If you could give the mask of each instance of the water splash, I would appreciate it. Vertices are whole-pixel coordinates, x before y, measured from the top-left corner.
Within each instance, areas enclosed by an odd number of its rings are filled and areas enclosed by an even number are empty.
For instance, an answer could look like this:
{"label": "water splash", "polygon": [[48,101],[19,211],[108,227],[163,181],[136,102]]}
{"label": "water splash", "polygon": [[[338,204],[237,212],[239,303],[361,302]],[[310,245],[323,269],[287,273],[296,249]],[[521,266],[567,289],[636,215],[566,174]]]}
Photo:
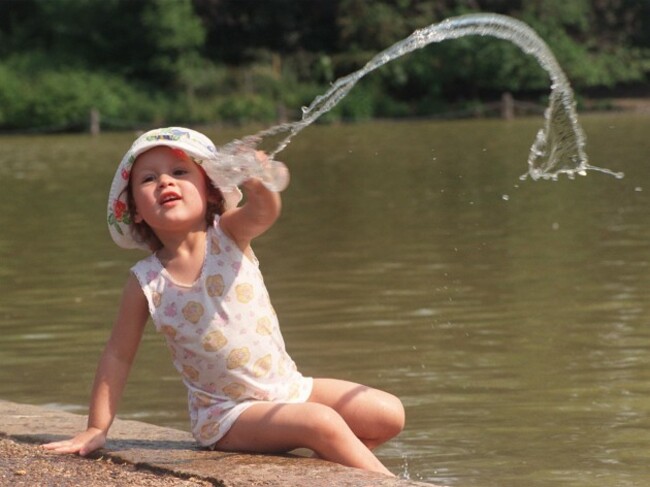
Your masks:
{"label": "water splash", "polygon": [[540,66],[549,74],[551,81],[551,90],[548,107],[545,112],[544,126],[538,132],[528,157],[528,171],[522,178],[530,177],[534,180],[541,179],[556,179],[561,174],[566,174],[570,177],[586,174],[588,170],[600,171],[622,179],[623,174],[590,165],[585,150],[585,136],[578,121],[573,92],[565,75],[548,46],[528,25],[511,17],[495,14],[470,14],[448,19],[419,30],[373,57],[363,68],[335,81],[327,92],[317,98],[307,107],[302,107],[302,120],[278,125],[231,143],[254,148],[266,137],[287,134],[270,153],[271,160],[288,145],[293,137],[339,103],[362,77],[392,60],[433,43],[474,35],[490,36],[509,41],[536,59]]}
{"label": "water splash", "polygon": [[218,187],[231,191],[251,177],[258,177],[266,187],[272,191],[280,192],[286,188],[289,182],[289,173],[284,163],[270,159],[265,161],[261,160],[255,152],[254,147],[241,141],[235,140],[218,149],[218,157],[211,161],[204,161],[203,167],[210,178]]}

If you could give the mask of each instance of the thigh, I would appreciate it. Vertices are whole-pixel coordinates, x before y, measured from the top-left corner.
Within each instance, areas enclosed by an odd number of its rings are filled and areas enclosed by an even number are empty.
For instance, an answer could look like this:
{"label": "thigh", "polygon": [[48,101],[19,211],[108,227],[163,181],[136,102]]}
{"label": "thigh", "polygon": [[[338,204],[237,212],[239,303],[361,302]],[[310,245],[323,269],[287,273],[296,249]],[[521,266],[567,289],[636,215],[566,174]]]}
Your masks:
{"label": "thigh", "polygon": [[229,432],[215,445],[216,449],[223,451],[244,451],[262,453],[276,453],[288,451],[303,447],[313,450],[320,458],[345,465],[388,474],[391,474],[372,453],[365,444],[350,428],[338,412],[328,406],[313,402],[294,404],[272,403],[256,403],[243,412],[235,422]]}
{"label": "thigh", "polygon": [[260,402],[254,404],[245,410],[237,419],[226,435],[215,445],[216,449],[226,451],[246,451],[262,453],[275,453],[284,452],[303,447],[314,449],[316,445],[311,445],[310,440],[317,436],[313,433],[321,424],[338,424],[340,428],[350,430],[337,412],[330,408],[320,404],[308,403],[289,404],[285,403]]}
{"label": "thigh", "polygon": [[383,391],[359,384],[342,380],[321,378],[315,379],[312,393],[309,400],[331,407],[340,414],[352,430],[359,438],[367,440],[376,439],[386,440],[400,432],[404,424],[404,411],[401,401],[393,395]]}

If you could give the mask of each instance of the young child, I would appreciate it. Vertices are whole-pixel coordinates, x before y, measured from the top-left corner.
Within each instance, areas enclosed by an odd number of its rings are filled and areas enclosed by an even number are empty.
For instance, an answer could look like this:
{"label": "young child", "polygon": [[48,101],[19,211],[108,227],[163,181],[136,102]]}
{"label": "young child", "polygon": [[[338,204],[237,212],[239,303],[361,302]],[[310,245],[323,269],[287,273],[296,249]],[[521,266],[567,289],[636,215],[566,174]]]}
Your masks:
{"label": "young child", "polygon": [[[202,166],[218,159],[218,151],[208,137],[189,129],[173,127],[153,130],[138,138],[124,157],[116,173],[109,198],[108,221],[112,237],[120,247],[145,249],[153,253],[136,264],[127,280],[113,330],[99,362],[91,398],[87,429],[71,439],[43,446],[55,452],[87,454],[104,446],[149,314],[165,338],[175,366],[187,388],[192,433],[200,445],[222,451],[284,452],[299,448],[311,449],[317,457],[341,464],[392,475],[370,451],[399,433],[404,426],[404,411],[400,400],[388,393],[346,381],[302,377],[287,351],[250,242],[271,227],[280,214],[280,195],[267,189],[258,178],[250,178],[241,185],[246,194],[246,203],[238,207],[240,190],[215,187]],[[256,155],[262,165],[266,160],[261,152]]]}

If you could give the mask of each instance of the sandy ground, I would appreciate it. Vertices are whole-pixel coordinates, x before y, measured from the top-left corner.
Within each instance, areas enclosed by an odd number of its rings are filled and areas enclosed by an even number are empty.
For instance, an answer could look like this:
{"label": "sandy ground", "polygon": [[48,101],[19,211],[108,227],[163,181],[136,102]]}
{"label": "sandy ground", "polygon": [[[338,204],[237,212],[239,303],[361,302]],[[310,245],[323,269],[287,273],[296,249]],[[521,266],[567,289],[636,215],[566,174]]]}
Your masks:
{"label": "sandy ground", "polygon": [[6,438],[0,437],[0,486],[33,487],[135,487],[208,487],[214,484],[197,479],[182,479],[173,476],[157,474],[146,470],[139,470],[134,465],[118,464],[106,459],[91,459],[70,455],[59,455],[46,452],[37,445],[22,443]]}

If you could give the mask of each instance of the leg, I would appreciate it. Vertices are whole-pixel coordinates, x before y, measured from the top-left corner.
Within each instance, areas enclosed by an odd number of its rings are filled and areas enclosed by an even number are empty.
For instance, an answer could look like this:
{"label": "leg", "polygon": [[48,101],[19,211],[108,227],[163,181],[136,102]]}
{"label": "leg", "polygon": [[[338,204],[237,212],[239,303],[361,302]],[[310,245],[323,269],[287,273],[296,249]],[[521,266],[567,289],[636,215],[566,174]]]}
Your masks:
{"label": "leg", "polygon": [[373,449],[400,433],[404,427],[405,417],[404,409],[399,399],[389,393],[351,382],[333,379],[314,379],[314,386],[309,401],[315,402],[329,406],[339,413],[354,433],[369,449]]}
{"label": "leg", "polygon": [[392,475],[350,429],[340,414],[328,406],[310,402],[299,404],[291,404],[260,402],[250,407],[241,414],[227,434],[215,445],[216,449],[224,451],[244,451],[264,453],[284,452],[303,447],[313,450],[320,458],[344,465]]}

